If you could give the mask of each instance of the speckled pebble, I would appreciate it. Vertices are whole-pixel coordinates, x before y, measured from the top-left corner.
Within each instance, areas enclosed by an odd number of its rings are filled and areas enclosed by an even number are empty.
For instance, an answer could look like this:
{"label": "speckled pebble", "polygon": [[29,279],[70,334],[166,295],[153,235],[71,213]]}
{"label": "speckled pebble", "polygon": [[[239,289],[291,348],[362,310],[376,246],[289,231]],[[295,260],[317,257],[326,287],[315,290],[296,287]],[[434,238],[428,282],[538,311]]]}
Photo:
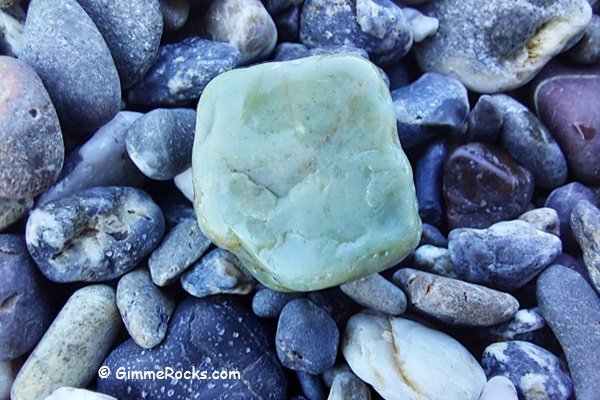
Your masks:
{"label": "speckled pebble", "polygon": [[449,249],[442,247],[437,247],[429,244],[425,244],[416,249],[413,255],[413,261],[416,268],[428,272],[438,275],[450,278],[458,278],[451,259]]}
{"label": "speckled pebble", "polygon": [[550,341],[546,322],[540,312],[536,307],[529,309],[521,309],[509,320],[501,324],[489,328],[482,332],[487,343],[500,342],[512,340],[517,340],[530,342],[542,346],[547,345]]}
{"label": "speckled pebble", "polygon": [[543,207],[527,211],[517,218],[526,222],[527,222],[539,230],[560,237],[560,221],[557,213],[554,209],[547,207]]}
{"label": "speckled pebble", "polygon": [[395,285],[377,273],[375,273],[362,278],[340,285],[340,289],[348,296],[356,302],[363,306],[386,314],[395,315],[399,315],[405,312],[407,304],[407,300],[405,294]]}
{"label": "speckled pebble", "polygon": [[333,381],[327,400],[371,400],[371,394],[367,385],[354,374],[350,372],[344,372],[336,375]]}
{"label": "speckled pebble", "polygon": [[32,197],[28,198],[16,200],[0,198],[0,232],[6,228],[17,221],[22,217],[33,207],[34,201]]}

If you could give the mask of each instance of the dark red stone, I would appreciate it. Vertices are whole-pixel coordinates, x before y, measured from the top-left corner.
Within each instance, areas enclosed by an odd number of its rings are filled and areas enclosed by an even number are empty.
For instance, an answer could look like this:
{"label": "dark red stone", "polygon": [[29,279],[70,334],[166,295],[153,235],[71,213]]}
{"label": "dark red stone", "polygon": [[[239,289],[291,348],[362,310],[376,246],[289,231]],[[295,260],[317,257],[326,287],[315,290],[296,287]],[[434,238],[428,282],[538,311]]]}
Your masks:
{"label": "dark red stone", "polygon": [[513,219],[526,210],[533,196],[534,184],[531,172],[517,163],[506,153],[499,149],[479,143],[470,143],[455,149],[449,156],[444,166],[443,188],[447,209],[447,221],[450,229],[461,227],[486,228],[498,221]]}

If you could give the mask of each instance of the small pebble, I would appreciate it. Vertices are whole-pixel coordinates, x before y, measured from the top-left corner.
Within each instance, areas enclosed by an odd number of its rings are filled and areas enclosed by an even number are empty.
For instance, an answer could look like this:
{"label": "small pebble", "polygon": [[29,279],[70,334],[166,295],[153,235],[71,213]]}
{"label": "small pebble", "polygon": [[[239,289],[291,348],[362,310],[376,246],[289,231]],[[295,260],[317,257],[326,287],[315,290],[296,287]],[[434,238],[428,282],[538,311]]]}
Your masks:
{"label": "small pebble", "polygon": [[192,267],[181,276],[181,284],[184,290],[193,296],[198,297],[203,297],[218,294],[234,294],[245,295],[250,293],[254,288],[256,282],[236,256],[223,249],[217,248],[202,257],[198,263]]}
{"label": "small pebble", "polygon": [[169,180],[191,167],[191,161],[196,115],[195,111],[190,109],[154,109],[131,124],[126,133],[126,146],[129,156],[143,174],[152,179],[159,180]]}
{"label": "small pebble", "polygon": [[187,21],[189,17],[191,7],[190,0],[159,0],[162,14],[164,32],[170,32],[175,31],[183,26]]}
{"label": "small pebble", "polygon": [[306,299],[295,299],[286,304],[280,315],[277,327],[276,342],[277,355],[284,366],[291,369],[316,374],[320,374],[334,365],[337,354],[339,338],[339,332],[335,323],[326,311]]}
{"label": "small pebble", "polygon": [[340,285],[340,289],[353,300],[363,306],[386,314],[395,315],[399,315],[405,312],[407,304],[405,293],[392,283],[384,278],[379,273],[375,273],[362,278]]}
{"label": "small pebble", "polygon": [[447,145],[444,140],[439,139],[432,142],[427,148],[417,162],[414,172],[415,187],[419,206],[419,214],[423,222],[439,227],[443,225],[444,217],[444,211],[442,185],[442,180],[443,166],[447,156]]}
{"label": "small pebble", "polygon": [[296,375],[305,398],[308,400],[326,400],[327,396],[323,384],[319,375],[315,375],[301,371],[296,371]]}
{"label": "small pebble", "polygon": [[560,238],[538,230],[526,222],[517,220],[496,223],[489,228],[484,230],[465,228],[455,229],[450,232],[448,249],[457,274],[467,281],[484,285],[506,291],[513,291],[525,285],[561,254],[562,248]]}
{"label": "small pebble", "polygon": [[419,43],[432,36],[435,34],[439,26],[439,21],[435,18],[426,16],[416,9],[408,7],[403,7],[402,10],[405,18],[411,29],[414,43]]}
{"label": "small pebble", "polygon": [[323,381],[328,388],[331,388],[334,380],[337,375],[343,373],[352,373],[352,371],[348,365],[348,364],[344,362],[340,362],[331,367],[321,374]]}
{"label": "small pebble", "polygon": [[16,372],[12,362],[8,361],[0,361],[0,400],[10,400],[10,393]]}
{"label": "small pebble", "polygon": [[579,273],[560,265],[552,265],[541,274],[537,281],[537,298],[540,310],[550,328],[557,338],[565,354],[577,399],[593,399],[597,398],[600,381],[600,372],[598,368],[600,364],[600,323],[600,298],[594,290]]}
{"label": "small pebble", "polygon": [[307,293],[308,299],[326,311],[337,324],[338,328],[342,329],[351,315],[356,312],[355,308],[356,304],[338,287],[335,287],[318,291],[312,291]]}
{"label": "small pebble", "polygon": [[0,198],[0,232],[6,228],[12,224],[19,220],[33,207],[34,201],[32,197],[28,198],[16,200]]}
{"label": "small pebble", "polygon": [[590,202],[584,200],[577,203],[571,214],[571,225],[572,231],[583,253],[583,260],[596,291],[600,293],[600,210]]}
{"label": "small pebble", "polygon": [[554,209],[547,207],[543,207],[527,211],[517,218],[526,222],[527,222],[538,230],[555,235],[555,236],[560,237],[560,221],[557,213]]}
{"label": "small pebble", "polygon": [[367,385],[354,374],[350,372],[344,372],[336,375],[333,381],[327,400],[371,400],[371,394]]}
{"label": "small pebble", "polygon": [[29,251],[43,274],[49,279],[55,282],[95,282],[109,280],[119,277],[133,269],[138,263],[155,248],[164,234],[165,224],[162,212],[149,196],[141,190],[128,187],[96,187],[49,203],[32,211],[27,222],[25,237]]}
{"label": "small pebble", "polygon": [[98,393],[88,390],[70,387],[62,387],[57,389],[49,396],[43,400],[117,400],[116,398],[104,394]]}
{"label": "small pebble", "polygon": [[460,135],[455,137],[461,141],[466,142],[478,142],[491,143],[495,142],[498,138],[503,126],[504,118],[503,109],[497,105],[496,96],[486,95],[481,95],[468,116],[467,125],[467,129]]}
{"label": "small pebble", "polygon": [[500,375],[509,379],[515,387],[520,398],[528,400],[541,399],[567,400],[573,395],[573,388],[571,380],[560,359],[547,350],[532,343],[521,341],[509,341],[492,344],[485,349],[482,358],[482,366],[489,377]]}
{"label": "small pebble", "polygon": [[174,184],[180,191],[190,202],[194,202],[194,193],[192,173],[192,168],[185,169],[186,170],[174,177]]}
{"label": "small pebble", "polygon": [[583,36],[579,42],[568,52],[569,56],[575,61],[581,64],[595,64],[600,62],[600,15],[593,14],[590,22],[586,28]]}
{"label": "small pebble", "polygon": [[11,392],[12,400],[32,400],[43,399],[62,386],[85,387],[95,378],[102,361],[113,344],[121,326],[121,321],[115,302],[115,294],[113,289],[105,285],[91,285],[78,290],[71,296],[39,343],[29,356],[15,379]]}
{"label": "small pebble", "polygon": [[260,0],[222,0],[213,2],[205,17],[205,24],[207,33],[212,40],[222,42],[227,42],[236,47],[240,53],[240,64],[249,64],[266,58],[273,50],[277,42],[277,30],[274,22]]}
{"label": "small pebble", "polygon": [[139,269],[123,276],[119,281],[116,293],[116,302],[125,326],[131,337],[139,346],[149,349],[158,345],[165,337],[169,320],[175,308],[175,302],[166,294],[154,285],[147,270]]}
{"label": "small pebble", "polygon": [[491,378],[487,383],[481,396],[478,400],[518,400],[517,392],[515,387],[511,381],[503,376],[498,375]]}
{"label": "small pebble", "polygon": [[467,91],[460,81],[450,76],[434,73],[425,73],[415,82],[407,86],[395,90],[391,92],[394,103],[394,109],[397,121],[399,138],[404,149],[413,147],[437,135],[450,133],[462,130],[469,113],[469,104]]}
{"label": "small pebble", "polygon": [[196,219],[194,218],[184,218],[173,227],[165,236],[161,243],[151,254],[148,260],[148,265],[152,280],[156,285],[161,286],[169,285],[177,280],[183,272],[201,257],[210,246],[210,242],[204,235],[198,226]]}
{"label": "small pebble", "polygon": [[430,244],[437,247],[441,247],[446,248],[448,243],[446,237],[442,234],[438,228],[429,224],[425,223],[422,225],[423,229],[419,246],[420,245]]}
{"label": "small pebble", "polygon": [[299,37],[300,25],[300,17],[302,6],[300,5],[293,5],[278,14],[272,16],[277,29],[278,39],[279,42],[284,42],[297,41]]}
{"label": "small pebble", "polygon": [[514,340],[527,341],[542,346],[548,343],[547,326],[543,317],[537,308],[521,309],[510,320],[485,330],[485,338],[488,343]]}
{"label": "small pebble", "polygon": [[515,298],[508,294],[485,287],[408,268],[402,268],[395,272],[393,278],[395,283],[406,292],[409,301],[413,308],[419,312],[435,318],[452,325],[475,326],[491,326],[505,321],[513,317],[519,308],[519,303]]}
{"label": "small pebble", "polygon": [[532,199],[534,187],[533,178],[531,172],[519,165],[507,154],[499,149],[479,143],[470,143],[459,147],[449,154],[444,167],[443,187],[447,210],[447,221],[450,228],[464,227],[481,228],[486,228],[498,221],[512,219],[524,212]]}
{"label": "small pebble", "polygon": [[[2,54],[18,58],[23,45],[23,32],[26,15],[21,5],[16,4],[6,8],[0,8],[0,54]],[[1,3],[7,0],[0,0]]]}
{"label": "small pebble", "polygon": [[252,309],[255,315],[262,318],[273,318],[278,317],[287,303],[297,298],[302,297],[302,294],[298,293],[282,292],[276,291],[265,287],[257,290],[254,295],[252,301]]}
{"label": "small pebble", "polygon": [[422,270],[438,275],[450,278],[458,278],[453,264],[451,259],[449,249],[442,247],[437,247],[429,244],[425,244],[416,249],[413,255],[413,261],[416,268]]}

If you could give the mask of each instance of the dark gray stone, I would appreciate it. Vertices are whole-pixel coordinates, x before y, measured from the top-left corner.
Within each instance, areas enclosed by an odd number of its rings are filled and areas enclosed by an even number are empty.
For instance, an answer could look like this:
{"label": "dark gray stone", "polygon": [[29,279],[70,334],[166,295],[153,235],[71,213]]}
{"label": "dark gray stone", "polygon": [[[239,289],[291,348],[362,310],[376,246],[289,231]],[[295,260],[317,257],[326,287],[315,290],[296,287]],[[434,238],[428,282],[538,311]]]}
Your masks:
{"label": "dark gray stone", "polygon": [[576,46],[571,49],[568,54],[575,61],[582,64],[595,64],[600,62],[600,16],[593,14],[590,22],[586,28],[583,36]]}
{"label": "dark gray stone", "polygon": [[407,300],[404,292],[395,285],[377,273],[375,273],[362,278],[340,285],[340,289],[348,296],[356,302],[365,307],[384,313],[392,315],[399,315],[405,312],[407,304]]}
{"label": "dark gray stone", "polygon": [[130,102],[136,104],[155,107],[166,106],[183,106],[198,100],[206,85],[215,77],[221,73],[232,69],[238,65],[239,51],[234,47],[226,43],[216,42],[195,37],[190,37],[180,42],[161,46],[154,64],[142,79],[129,90],[127,97]]}
{"label": "dark gray stone", "polygon": [[297,41],[299,36],[300,24],[301,5],[294,5],[275,15],[272,14],[277,30],[278,36],[278,41],[283,42]]}
{"label": "dark gray stone", "polygon": [[318,291],[308,292],[307,297],[311,301],[329,313],[336,323],[339,329],[343,329],[347,321],[353,314],[357,312],[355,305],[356,305],[348,296],[343,293],[339,287],[335,287]]}
{"label": "dark gray stone", "polygon": [[290,8],[298,5],[302,5],[305,0],[263,0],[264,5],[268,12],[272,14],[272,15],[280,13]]}
{"label": "dark gray stone", "polygon": [[218,294],[248,294],[253,290],[256,282],[252,275],[248,272],[236,256],[220,248],[213,250],[206,255],[195,265],[183,274],[181,278],[181,284],[184,290],[193,296],[198,297],[203,297]]}
{"label": "dark gray stone", "polygon": [[431,143],[416,163],[414,180],[416,193],[419,206],[419,214],[423,222],[439,227],[443,225],[445,214],[444,210],[442,186],[443,172],[443,167],[447,154],[447,146],[444,140],[438,139]]}
{"label": "dark gray stone", "polygon": [[585,200],[578,203],[571,213],[571,225],[572,231],[583,253],[583,260],[587,269],[590,278],[597,292],[600,293],[600,210],[591,203]]}
{"label": "dark gray stone", "polygon": [[419,244],[420,246],[422,245],[429,244],[438,247],[447,247],[448,242],[446,237],[441,232],[438,228],[430,224],[423,223],[422,227],[422,231],[421,240]]}
{"label": "dark gray stone", "polygon": [[302,42],[310,47],[316,47],[330,45],[351,45],[366,50],[373,61],[381,66],[391,65],[406,55],[412,46],[413,40],[411,26],[405,18],[401,8],[389,0],[306,0],[302,10],[300,25],[300,38]]}
{"label": "dark gray stone", "polygon": [[196,119],[196,111],[189,109],[155,109],[136,120],[128,129],[126,135],[126,145],[129,156],[137,166],[147,177],[157,180],[169,180],[191,167],[191,161]]}
{"label": "dark gray stone", "polygon": [[479,142],[492,143],[496,141],[502,128],[503,122],[503,117],[502,110],[497,106],[493,96],[487,95],[482,95],[478,100],[468,117],[467,129],[463,135],[454,136],[464,142]]}
{"label": "dark gray stone", "polygon": [[327,397],[324,386],[319,375],[315,375],[308,373],[300,371],[295,371],[301,388],[305,398],[308,400],[326,400]]}
{"label": "dark gray stone", "polygon": [[547,350],[532,343],[521,341],[497,342],[485,348],[482,359],[482,365],[488,377],[501,375],[509,379],[514,385],[520,398],[527,399],[540,398],[562,400],[568,400],[573,393],[573,386],[570,378],[560,359]]}
{"label": "dark gray stone", "polygon": [[328,400],[370,400],[371,396],[370,391],[366,384],[354,374],[350,372],[344,372],[336,375],[332,383],[329,395]]}
{"label": "dark gray stone", "polygon": [[[22,45],[23,28],[25,23],[26,15],[21,5],[17,4],[7,8],[0,7],[0,54],[18,58]],[[0,0],[1,4],[3,0]]]}
{"label": "dark gray stone", "polygon": [[278,317],[286,304],[290,301],[302,296],[301,293],[280,292],[264,287],[255,292],[252,302],[252,308],[255,315],[262,318],[271,318]]}
{"label": "dark gray stone", "polygon": [[561,242],[558,237],[538,230],[524,221],[515,220],[496,223],[489,228],[484,230],[465,228],[455,229],[450,232],[448,249],[457,274],[463,279],[502,290],[510,291],[520,288],[529,282],[558,256],[562,250]]}
{"label": "dark gray stone", "polygon": [[117,0],[77,0],[93,21],[105,40],[110,50],[120,77],[122,87],[126,89],[138,81],[151,66],[157,54],[163,30],[163,20],[159,0],[131,0],[127,1]]}
{"label": "dark gray stone", "polygon": [[164,341],[154,349],[146,350],[129,340],[117,347],[102,363],[114,371],[121,367],[129,371],[155,371],[169,366],[177,371],[206,371],[210,374],[214,372],[239,371],[241,378],[213,379],[210,375],[203,379],[117,379],[113,372],[108,379],[98,379],[97,386],[99,391],[121,399],[139,400],[151,398],[162,398],[169,396],[174,399],[189,399],[192,392],[199,399],[245,399],[258,398],[268,400],[283,400],[287,398],[287,382],[282,369],[270,347],[264,328],[251,313],[230,296],[218,296],[205,299],[189,298],[178,306],[172,318]]}
{"label": "dark gray stone", "polygon": [[119,110],[121,103],[121,91],[118,73],[107,44],[91,19],[76,0],[32,0],[29,5],[24,34],[24,42],[20,58],[34,68],[42,80],[56,109],[63,129],[80,136],[93,132],[112,119]]}
{"label": "dark gray stone", "polygon": [[597,398],[600,381],[600,371],[598,367],[600,363],[600,323],[600,299],[597,294],[581,275],[566,267],[559,265],[553,265],[541,274],[537,281],[537,298],[540,310],[550,328],[558,339],[566,356],[577,399],[587,400]]}
{"label": "dark gray stone", "polygon": [[162,14],[164,31],[171,32],[181,28],[188,20],[190,13],[191,0],[159,0]]}
{"label": "dark gray stone", "polygon": [[29,257],[23,238],[17,235],[0,234],[0,296],[0,361],[12,360],[24,354],[33,348],[49,326],[53,316],[48,297],[42,286],[42,282],[39,272]]}
{"label": "dark gray stone", "polygon": [[31,255],[44,275],[49,279],[56,282],[95,282],[109,280],[119,277],[133,269],[141,260],[153,250],[163,236],[165,224],[162,212],[147,194],[140,190],[128,187],[97,187],[80,192],[74,195],[50,202],[32,211],[27,222],[26,233],[27,246]]}
{"label": "dark gray stone", "polygon": [[276,347],[278,356],[284,366],[291,369],[316,374],[321,373],[333,366],[336,358],[339,339],[339,332],[335,323],[326,311],[307,299],[295,299],[286,304],[281,313],[278,323],[276,337]]}

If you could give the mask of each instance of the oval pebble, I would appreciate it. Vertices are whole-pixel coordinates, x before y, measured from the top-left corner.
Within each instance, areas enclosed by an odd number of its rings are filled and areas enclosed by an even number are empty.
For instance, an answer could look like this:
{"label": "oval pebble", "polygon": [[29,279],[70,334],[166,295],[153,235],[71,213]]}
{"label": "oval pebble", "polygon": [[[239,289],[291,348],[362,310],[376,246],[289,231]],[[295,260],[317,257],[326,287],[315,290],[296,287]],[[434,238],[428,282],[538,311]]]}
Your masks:
{"label": "oval pebble", "polygon": [[367,385],[354,374],[350,372],[344,372],[336,375],[332,383],[330,392],[326,400],[371,400],[371,394]]}
{"label": "oval pebble", "polygon": [[584,200],[577,203],[571,214],[571,225],[572,231],[583,253],[583,260],[588,272],[590,278],[597,292],[600,293],[600,210],[590,202]]}
{"label": "oval pebble", "polygon": [[491,378],[487,383],[481,396],[479,400],[518,400],[518,397],[516,389],[511,381],[503,376],[498,375]]}
{"label": "oval pebble", "polygon": [[442,185],[443,166],[447,156],[448,151],[446,142],[441,139],[433,141],[427,148],[418,160],[414,170],[414,177],[416,193],[419,206],[419,214],[423,222],[431,224],[437,227],[442,226],[444,221],[444,211]]}
{"label": "oval pebble", "polygon": [[262,318],[271,318],[278,317],[287,303],[303,295],[299,293],[281,292],[264,287],[257,290],[255,293],[252,300],[252,308],[255,315]]}
{"label": "oval pebble", "polygon": [[305,398],[309,400],[326,400],[326,394],[324,386],[319,375],[312,374],[301,371],[296,371],[296,375],[301,388]]}
{"label": "oval pebble", "polygon": [[537,230],[552,234],[560,238],[560,221],[557,213],[554,209],[547,207],[543,207],[527,211],[517,218],[526,222],[535,227]]}
{"label": "oval pebble", "polygon": [[354,281],[348,282],[340,285],[340,289],[353,300],[363,306],[386,314],[395,315],[399,315],[405,312],[407,304],[407,300],[403,291],[379,274],[375,273]]}
{"label": "oval pebble", "polygon": [[182,27],[187,21],[190,14],[191,4],[191,0],[159,0],[162,14],[164,31],[168,32],[172,32]]}
{"label": "oval pebble", "polygon": [[153,250],[163,236],[165,224],[162,212],[149,196],[141,190],[128,187],[99,187],[86,190],[71,196],[54,201],[32,211],[27,222],[26,233],[27,246],[34,260],[44,275],[49,279],[56,282],[74,282],[78,281],[93,282],[114,279],[133,269],[143,258]]}

